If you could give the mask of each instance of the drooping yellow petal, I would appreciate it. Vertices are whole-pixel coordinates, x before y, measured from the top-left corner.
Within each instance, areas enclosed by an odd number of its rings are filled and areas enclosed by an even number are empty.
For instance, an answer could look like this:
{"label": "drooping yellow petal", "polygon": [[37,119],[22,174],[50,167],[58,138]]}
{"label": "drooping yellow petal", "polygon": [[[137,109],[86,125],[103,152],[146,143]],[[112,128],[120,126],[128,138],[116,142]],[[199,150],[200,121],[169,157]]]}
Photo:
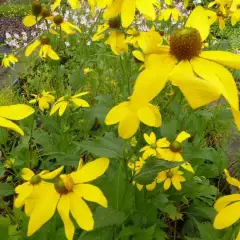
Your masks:
{"label": "drooping yellow petal", "polygon": [[41,178],[44,179],[52,179],[56,177],[61,173],[64,168],[64,166],[62,166],[57,169],[51,172],[46,173],[41,175]]}
{"label": "drooping yellow petal", "polygon": [[97,187],[93,185],[89,184],[78,184],[74,186],[73,191],[75,194],[83,198],[88,201],[91,201],[97,203],[106,208],[108,204],[107,205],[107,200],[101,190]]}
{"label": "drooping yellow petal", "polygon": [[22,207],[25,203],[26,197],[27,199],[32,192],[33,190],[33,185],[28,182],[26,182],[21,185],[17,186],[15,190],[18,195],[15,200],[14,202],[14,206],[17,208],[18,208]]}
{"label": "drooping yellow petal", "polygon": [[54,185],[55,184],[47,184],[45,188],[44,189],[44,196],[41,197],[37,202],[31,214],[28,226],[27,236],[30,236],[36,232],[44,224],[53,216],[57,206],[60,196],[60,194],[56,192]]}
{"label": "drooping yellow petal", "polygon": [[27,168],[23,168],[22,171],[22,175],[21,175],[24,180],[29,181],[30,181],[33,176],[35,175],[33,171],[31,169]]}
{"label": "drooping yellow petal", "polygon": [[154,132],[151,132],[150,135],[147,135],[145,132],[144,135],[143,134],[145,140],[149,145],[154,144],[155,144],[156,140],[156,136]]}
{"label": "drooping yellow petal", "polygon": [[159,173],[157,177],[157,183],[160,183],[166,180],[167,178],[167,176],[166,171],[163,171]]}
{"label": "drooping yellow petal", "polygon": [[158,139],[156,143],[157,145],[157,147],[162,148],[168,148],[170,146],[170,142],[165,138],[160,138],[162,139]]}
{"label": "drooping yellow petal", "polygon": [[180,166],[182,167],[186,170],[190,172],[194,173],[194,171],[190,163],[189,162],[186,162]]}
{"label": "drooping yellow petal", "polygon": [[68,1],[70,5],[73,10],[77,9],[81,7],[79,0],[68,0]]}
{"label": "drooping yellow petal", "polygon": [[85,101],[85,100],[77,98],[71,99],[72,102],[75,102],[73,103],[79,107],[90,107],[90,104],[89,106],[88,102]]}
{"label": "drooping yellow petal", "polygon": [[148,105],[152,112],[154,113],[155,117],[155,123],[154,127],[160,127],[162,123],[162,119],[161,114],[159,110],[158,106],[153,105],[149,103]]}
{"label": "drooping yellow petal", "polygon": [[231,68],[238,69],[240,69],[240,55],[225,51],[203,51],[202,53],[201,51],[200,57],[203,58],[225,65]]}
{"label": "drooping yellow petal", "polygon": [[62,0],[55,0],[53,5],[51,7],[52,12],[53,11],[60,5],[61,1]]}
{"label": "drooping yellow petal", "polygon": [[12,120],[21,120],[33,114],[35,110],[31,107],[27,105],[23,104],[15,104],[17,105],[1,106],[0,107],[0,117],[3,117]]}
{"label": "drooping yellow petal", "polygon": [[103,17],[106,19],[113,18],[120,14],[122,6],[124,0],[116,0],[109,6],[108,7],[106,11],[105,10]]}
{"label": "drooping yellow petal", "polygon": [[31,54],[37,47],[41,45],[41,41],[39,40],[37,40],[35,41],[27,47],[25,52],[25,56],[27,56],[27,57],[31,55]]}
{"label": "drooping yellow petal", "polygon": [[128,111],[128,113],[119,123],[118,130],[119,136],[123,138],[123,139],[127,139],[132,137],[137,131],[139,127],[140,121],[138,117],[136,112],[132,111]]}
{"label": "drooping yellow petal", "polygon": [[150,109],[148,105],[147,105],[144,107],[140,108],[138,112],[138,116],[140,120],[140,121],[149,126],[155,126],[156,122],[155,114],[152,112],[151,107]]}
{"label": "drooping yellow petal", "polygon": [[8,120],[4,118],[0,117],[0,127],[6,128],[14,131],[18,133],[23,136],[24,136],[24,133],[22,129],[17,125],[9,120]]}
{"label": "drooping yellow petal", "polygon": [[104,173],[107,169],[109,165],[109,159],[107,158],[99,158],[95,160],[86,164],[79,170],[70,174],[73,179],[75,184],[76,183],[85,183],[93,180],[104,174]]}
{"label": "drooping yellow petal", "polygon": [[182,187],[178,177],[178,175],[173,175],[172,180],[171,178],[172,182],[172,183],[176,190],[177,189],[179,192],[182,188]]}
{"label": "drooping yellow petal", "polygon": [[168,190],[170,188],[171,184],[171,180],[172,179],[168,178],[164,181],[164,186],[163,184],[164,190]]}
{"label": "drooping yellow petal", "polygon": [[188,133],[184,131],[183,131],[179,134],[178,135],[176,139],[176,141],[180,142],[180,143],[191,137],[192,136]]}
{"label": "drooping yellow petal", "polygon": [[186,23],[185,26],[186,27],[190,27],[194,28],[198,30],[201,36],[201,40],[203,41],[206,39],[209,34],[210,30],[210,25],[207,14],[202,6],[197,6],[192,12],[188,18]]}
{"label": "drooping yellow petal", "polygon": [[89,94],[89,92],[82,92],[80,93],[79,93],[71,97],[71,99],[74,99],[79,97],[82,96]]}
{"label": "drooping yellow petal", "polygon": [[23,24],[27,27],[30,27],[35,25],[41,18],[41,17],[36,18],[36,16],[30,15],[26,16],[25,16],[23,20]]}
{"label": "drooping yellow petal", "polygon": [[59,60],[60,59],[57,53],[53,50],[51,46],[49,45],[47,52],[48,57],[49,57],[54,60]]}
{"label": "drooping yellow petal", "polygon": [[233,203],[229,205],[223,209],[219,212],[214,220],[214,221],[213,225],[215,229],[222,229],[226,228],[230,226],[236,222],[240,219],[240,210],[239,212],[240,206],[240,200],[239,202]]}
{"label": "drooping yellow petal", "polygon": [[136,0],[136,6],[139,11],[143,14],[147,16],[152,20],[154,20],[156,16],[155,11],[153,4],[153,2],[152,1],[140,0]]}
{"label": "drooping yellow petal", "polygon": [[70,205],[68,195],[62,195],[58,203],[57,208],[59,214],[64,224],[65,233],[68,240],[72,240],[74,235],[75,228],[74,225],[71,220],[69,214],[70,209]]}
{"label": "drooping yellow petal", "polygon": [[229,204],[232,202],[239,201],[240,201],[240,194],[230,194],[232,195],[227,195],[219,198],[214,205],[214,209],[215,208],[217,212],[219,212],[223,209]]}
{"label": "drooping yellow petal", "polygon": [[67,101],[64,101],[60,102],[59,112],[59,116],[62,116],[66,109],[69,103]]}
{"label": "drooping yellow petal", "polygon": [[235,186],[240,189],[240,181],[238,179],[231,177],[227,169],[224,169],[224,174],[225,172],[227,182],[232,185]]}
{"label": "drooping yellow petal", "polygon": [[146,185],[146,189],[149,191],[153,191],[156,187],[156,181],[154,181],[150,184]]}
{"label": "drooping yellow petal", "polygon": [[132,53],[135,58],[140,61],[144,62],[144,58],[143,54],[139,51],[138,50],[134,50]]}
{"label": "drooping yellow petal", "polygon": [[88,231],[92,230],[94,226],[94,220],[91,211],[86,203],[81,199],[83,198],[79,198],[75,193],[72,192],[67,195],[69,196],[70,210],[72,215],[75,219],[77,223],[79,226],[80,227],[85,230]]}
{"label": "drooping yellow petal", "polygon": [[112,108],[108,113],[105,119],[105,123],[108,125],[110,125],[115,124],[119,122],[126,116],[128,112],[128,108],[129,102],[123,102],[118,105]]}
{"label": "drooping yellow petal", "polygon": [[135,14],[136,4],[136,0],[123,0],[121,12],[121,18],[123,27],[125,28],[129,27],[129,25],[133,22]]}

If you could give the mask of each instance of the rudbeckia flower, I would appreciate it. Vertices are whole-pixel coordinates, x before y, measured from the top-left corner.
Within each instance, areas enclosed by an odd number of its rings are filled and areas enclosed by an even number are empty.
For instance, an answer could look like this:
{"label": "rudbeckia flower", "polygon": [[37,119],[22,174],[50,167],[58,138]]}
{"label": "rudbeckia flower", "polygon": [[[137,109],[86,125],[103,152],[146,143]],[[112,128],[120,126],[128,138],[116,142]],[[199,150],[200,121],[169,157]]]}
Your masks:
{"label": "rudbeckia flower", "polygon": [[[145,163],[146,158],[139,158],[139,160],[134,162],[130,162],[129,161],[128,166],[132,171],[133,176],[137,175],[140,171]],[[146,189],[149,191],[151,191],[155,189],[156,185],[156,181],[155,180],[150,184],[146,185]],[[143,189],[144,185],[142,185],[133,181],[133,185],[136,185],[137,189],[140,191]]]}
{"label": "rudbeckia flower", "polygon": [[143,14],[152,20],[154,20],[156,16],[155,15],[154,3],[158,5],[158,2],[155,0],[144,1],[142,0],[130,0],[132,1],[126,0],[114,0],[112,4],[107,7],[107,9],[104,14],[104,18],[108,19],[113,18],[121,14],[121,18],[123,27],[127,28],[133,22],[135,14],[136,9],[137,9]]}
{"label": "rudbeckia flower", "polygon": [[181,182],[185,182],[187,180],[182,176],[183,174],[184,173],[180,171],[179,172],[178,167],[170,169],[169,170],[161,171],[156,178],[157,183],[159,183],[164,182],[164,186],[163,184],[164,190],[168,190],[171,186],[171,183],[179,192],[182,189]]}
{"label": "rudbeckia flower", "polygon": [[[80,2],[79,0],[68,0],[68,2],[73,10],[77,9],[81,7]],[[52,6],[51,7],[52,11],[53,11],[61,4],[61,0],[55,0]]]}
{"label": "rudbeckia flower", "polygon": [[58,60],[60,59],[56,52],[53,50],[50,44],[50,39],[46,37],[42,37],[38,40],[37,40],[31,44],[27,47],[25,52],[25,56],[30,56],[33,51],[38,47],[41,46],[40,48],[39,55],[42,58],[46,58],[48,57],[54,60]]}
{"label": "rudbeckia flower", "polygon": [[[180,162],[185,160],[183,158],[181,154],[181,153],[183,149],[182,142],[186,140],[192,136],[183,130],[171,144],[166,138],[160,139],[159,138],[159,142],[158,147],[163,150],[161,150],[161,154],[160,158],[164,159],[164,160]],[[194,170],[192,168],[190,163],[186,162],[180,166],[187,170],[193,173],[194,173]]]}
{"label": "rudbeckia flower", "polygon": [[46,92],[44,89],[40,95],[32,94],[30,95],[34,97],[34,99],[30,100],[29,103],[34,104],[34,103],[38,103],[38,105],[41,111],[44,111],[44,109],[49,109],[50,107],[49,103],[53,102],[55,99],[55,97],[54,96],[49,93],[51,92]]}
{"label": "rudbeckia flower", "polygon": [[67,21],[65,21],[61,15],[56,15],[58,16],[55,16],[51,19],[53,22],[50,27],[52,29],[53,27],[58,28],[59,28],[61,32],[62,31],[66,33],[67,34],[74,34],[76,33],[76,29],[80,34],[81,32],[80,28],[72,24]]}
{"label": "rudbeckia flower", "polygon": [[159,93],[162,89],[166,82],[159,77],[159,74],[162,74],[160,64],[168,67],[162,70],[167,74],[172,84],[178,86],[186,98],[192,108],[197,108],[205,105],[219,98],[222,94],[230,105],[237,126],[240,128],[240,117],[238,97],[238,91],[234,80],[231,73],[225,68],[221,64],[234,69],[240,69],[240,56],[231,52],[219,51],[202,51],[202,44],[209,34],[210,28],[210,24],[205,10],[200,5],[193,10],[186,23],[185,27],[174,32],[170,38],[170,46],[158,46],[155,53],[148,56],[147,57],[145,64],[146,69],[139,75],[134,88],[141,95],[149,93],[145,90],[145,85],[147,84],[153,88],[158,89]]}
{"label": "rudbeckia flower", "polygon": [[112,50],[114,54],[119,55],[123,52],[127,52],[128,50],[128,46],[126,42],[125,41],[125,37],[124,33],[118,32],[119,31],[115,31],[111,32],[106,42],[105,43],[109,45],[110,45],[111,49]]}
{"label": "rudbeckia flower", "polygon": [[42,190],[43,196],[37,199],[31,212],[28,227],[27,235],[30,236],[36,232],[41,226],[51,219],[57,209],[58,212],[64,224],[65,233],[68,240],[72,240],[74,235],[75,229],[74,225],[70,217],[70,214],[76,221],[80,228],[89,231],[93,229],[94,225],[94,221],[92,213],[90,209],[84,200],[94,202],[106,208],[107,206],[107,200],[101,190],[97,187],[88,183],[104,174],[109,165],[109,158],[100,158],[84,165],[76,171],[69,174],[64,174],[60,175],[56,182],[47,184]]}
{"label": "rudbeckia flower", "polygon": [[83,92],[78,94],[77,94],[73,96],[64,96],[58,99],[56,103],[53,106],[50,113],[50,116],[54,114],[55,112],[59,111],[59,116],[62,116],[68,106],[73,103],[74,104],[78,107],[89,107],[89,104],[84,100],[78,97],[80,97],[84,95],[88,94],[88,92]]}
{"label": "rudbeckia flower", "polygon": [[31,107],[27,105],[23,104],[15,104],[17,105],[4,106],[0,106],[0,127],[10,129],[18,133],[23,136],[24,134],[23,130],[17,125],[11,121],[9,120],[21,120],[25,118],[26,118],[34,113],[34,109]]}
{"label": "rudbeckia flower", "polygon": [[26,215],[30,216],[33,207],[35,203],[35,201],[40,195],[43,191],[45,186],[49,183],[43,180],[47,180],[55,178],[56,176],[60,174],[63,169],[63,166],[51,172],[50,172],[46,170],[42,171],[38,174],[35,174],[31,169],[27,168],[23,168],[22,171],[22,177],[26,182],[22,183],[24,184],[19,185],[15,188],[15,192],[19,195],[15,198],[14,205],[17,209],[25,205],[25,211]]}
{"label": "rudbeckia flower", "polygon": [[162,150],[163,152],[162,147],[165,146],[169,146],[169,142],[164,138],[157,140],[156,137],[155,133],[151,132],[150,135],[146,135],[148,134],[144,133],[144,138],[145,140],[149,145],[146,146],[141,149],[140,152],[144,152],[143,154],[143,158],[146,159],[151,156],[161,156]]}
{"label": "rudbeckia flower", "polygon": [[[223,229],[229,227],[235,223],[239,220],[240,220],[240,215],[239,211],[240,207],[240,194],[233,194],[225,196],[219,198],[214,205],[214,207],[218,213],[217,214],[214,220],[214,221],[213,225],[215,229]],[[229,174],[227,170],[225,170],[226,178],[228,182],[232,185],[236,186],[240,189],[240,182],[236,179],[232,178]],[[238,238],[240,233],[239,231]]]}
{"label": "rudbeckia flower", "polygon": [[8,54],[10,55],[5,55],[2,61],[1,67],[2,66],[6,67],[4,68],[10,67],[10,63],[11,64],[15,65],[14,64],[19,61],[18,60],[13,54]]}
{"label": "rudbeckia flower", "polygon": [[142,122],[147,125],[153,127],[160,127],[162,121],[160,113],[157,106],[155,106],[147,102],[143,102],[141,103],[139,98],[139,101],[134,101],[132,96],[132,99],[129,101],[125,101],[114,107],[109,111],[105,119],[105,123],[108,125],[112,125],[118,123],[119,123],[118,128],[118,130],[119,136],[125,139],[131,138],[136,132],[138,130],[140,122]]}

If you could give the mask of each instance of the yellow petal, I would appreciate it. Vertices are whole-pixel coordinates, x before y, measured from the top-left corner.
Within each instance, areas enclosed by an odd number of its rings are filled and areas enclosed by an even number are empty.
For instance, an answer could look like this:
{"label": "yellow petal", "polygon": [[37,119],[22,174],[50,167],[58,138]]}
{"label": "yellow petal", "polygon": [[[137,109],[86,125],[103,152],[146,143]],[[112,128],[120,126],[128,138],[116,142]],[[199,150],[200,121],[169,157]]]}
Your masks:
{"label": "yellow petal", "polygon": [[89,231],[93,229],[94,225],[94,220],[91,211],[86,203],[80,198],[75,194],[72,192],[68,194],[69,198],[70,206],[70,210],[72,215],[75,219],[80,228],[85,229],[83,230]]}
{"label": "yellow petal", "polygon": [[182,167],[188,171],[194,173],[194,171],[190,163],[189,162],[186,162],[180,166]]}
{"label": "yellow petal", "polygon": [[149,136],[145,133],[144,132],[144,136],[143,134],[145,140],[149,145],[154,144],[155,144],[156,140],[156,136],[154,132],[151,132]]}
{"label": "yellow petal", "polygon": [[25,56],[27,56],[27,57],[31,55],[31,54],[37,47],[41,45],[41,41],[39,40],[37,40],[35,41],[27,47],[25,52]]}
{"label": "yellow petal", "polygon": [[27,105],[23,104],[15,104],[17,105],[1,106],[0,107],[0,117],[3,117],[12,120],[21,120],[33,114],[35,110],[31,107]]}
{"label": "yellow petal", "polygon": [[240,210],[239,212],[240,206],[240,200],[239,202],[233,203],[229,205],[223,209],[219,212],[214,220],[214,224],[213,225],[215,229],[222,229],[226,228],[230,226],[236,222],[240,219]]}
{"label": "yellow petal", "polygon": [[219,198],[214,205],[214,209],[215,208],[217,212],[219,212],[223,209],[229,204],[236,201],[240,201],[240,194],[230,194],[232,195],[227,195]]}
{"label": "yellow petal", "polygon": [[49,45],[48,49],[47,54],[51,59],[55,60],[59,60],[60,59],[56,52],[54,51],[50,45]]}
{"label": "yellow petal", "polygon": [[180,15],[181,17],[181,13],[178,9],[174,8],[172,10],[172,17],[175,22],[177,22],[179,17]]}
{"label": "yellow petal", "polygon": [[27,168],[23,168],[22,171],[22,178],[27,181],[30,181],[33,176],[35,175],[33,171],[31,169]]}
{"label": "yellow petal", "polygon": [[174,69],[173,73],[171,74],[170,79],[173,83],[174,85],[178,86],[186,98],[188,102],[192,108],[197,108],[205,105],[219,98],[221,93],[217,86],[213,83],[208,82],[195,76],[192,70],[190,63],[187,61],[181,61]]}
{"label": "yellow petal", "polygon": [[203,51],[202,53],[201,51],[200,57],[203,58],[225,65],[231,68],[238,69],[240,69],[240,55],[225,51]]}
{"label": "yellow petal", "polygon": [[64,166],[62,166],[57,169],[51,172],[41,175],[41,178],[44,179],[52,179],[56,177],[61,173],[64,168]]}
{"label": "yellow petal", "polygon": [[166,148],[170,146],[170,142],[165,138],[160,138],[162,139],[158,139],[156,143],[158,148]]}
{"label": "yellow petal", "polygon": [[51,110],[50,115],[51,116],[56,112],[58,111],[61,105],[61,102],[57,103],[57,101],[53,106]]}
{"label": "yellow petal", "polygon": [[60,5],[61,1],[62,0],[55,0],[53,5],[51,7],[52,12],[53,11]]}
{"label": "yellow petal", "polygon": [[201,40],[204,41],[207,37],[210,31],[210,25],[207,14],[202,6],[197,6],[192,12],[188,18],[187,23],[186,21],[185,27],[190,27],[194,28],[198,30],[201,36]]}
{"label": "yellow petal", "polygon": [[191,137],[192,136],[188,133],[184,131],[183,131],[179,134],[178,135],[176,139],[176,141],[180,142],[180,143]]}
{"label": "yellow petal", "polygon": [[138,112],[138,116],[140,120],[140,121],[149,126],[155,126],[156,120],[155,115],[149,107],[147,104],[145,107],[140,108]]}
{"label": "yellow petal", "polygon": [[139,51],[138,50],[134,50],[132,53],[135,58],[140,61],[144,62],[144,58],[143,54]]}
{"label": "yellow petal", "polygon": [[164,183],[164,187],[163,185],[164,189],[164,190],[168,190],[170,188],[171,184],[171,179],[169,178],[167,178]]}
{"label": "yellow petal", "polygon": [[14,202],[14,206],[17,208],[18,208],[22,207],[25,203],[26,197],[27,199],[32,192],[33,190],[33,185],[28,182],[26,182],[21,185],[17,186],[15,190],[18,195],[15,200]]}
{"label": "yellow petal", "polygon": [[107,200],[101,190],[97,187],[93,185],[89,184],[78,184],[74,186],[73,191],[75,194],[83,198],[88,201],[91,201],[97,203],[106,208],[108,204],[107,205]]}
{"label": "yellow petal", "polygon": [[129,27],[129,25],[133,22],[135,14],[136,2],[136,0],[127,0],[129,1],[123,0],[121,12],[121,18],[123,27],[125,28]]}
{"label": "yellow petal", "polygon": [[149,191],[153,191],[156,187],[156,181],[154,181],[150,184],[146,185],[146,189]]}
{"label": "yellow petal", "polygon": [[167,176],[166,171],[163,171],[159,173],[157,177],[157,183],[160,183],[166,180],[167,178]]}
{"label": "yellow petal", "polygon": [[132,111],[128,111],[128,114],[121,120],[119,124],[118,129],[119,136],[123,138],[123,139],[127,139],[132,137],[137,131],[139,127],[140,121],[138,117],[136,112]]}
{"label": "yellow petal", "polygon": [[153,4],[153,2],[152,1],[140,0],[136,0],[136,6],[139,11],[143,14],[147,16],[152,20],[154,20],[156,16],[155,15],[155,10]]}
{"label": "yellow petal", "polygon": [[59,112],[59,116],[62,116],[66,109],[68,105],[68,102],[66,101],[62,101],[60,104]]}
{"label": "yellow petal", "polygon": [[62,195],[58,203],[57,208],[59,214],[64,224],[65,233],[68,240],[72,240],[74,235],[75,228],[71,220],[69,215],[70,207],[68,195]]}
{"label": "yellow petal", "polygon": [[103,17],[106,19],[113,18],[120,14],[122,6],[124,0],[116,0],[109,6],[108,7],[106,11],[105,10]]}
{"label": "yellow petal", "polygon": [[93,180],[104,174],[107,169],[109,165],[109,159],[107,158],[99,158],[95,160],[86,164],[79,170],[75,172],[71,173],[71,175],[74,181],[74,183],[85,183]]}
{"label": "yellow petal", "polygon": [[53,216],[55,211],[60,197],[59,193],[57,193],[55,189],[54,184],[47,184],[45,188],[44,189],[44,197],[38,199],[36,204],[31,214],[28,226],[28,229],[27,236],[31,236],[33,234],[45,224]]}
{"label": "yellow petal", "polygon": [[18,133],[23,136],[24,134],[23,130],[17,125],[9,120],[8,120],[4,118],[0,117],[0,127],[6,128],[14,131]]}
{"label": "yellow petal", "polygon": [[37,20],[36,17],[32,15],[27,15],[29,16],[25,16],[23,20],[23,24],[27,27],[30,27],[36,24],[41,18],[37,17],[39,18]]}
{"label": "yellow petal", "polygon": [[162,118],[158,107],[149,103],[148,105],[152,112],[154,113],[155,117],[155,123],[154,127],[160,127],[162,123]]}
{"label": "yellow petal", "polygon": [[108,113],[105,119],[105,123],[108,125],[110,125],[115,124],[119,122],[125,117],[128,112],[128,108],[129,102],[123,102],[118,105],[112,108]]}
{"label": "yellow petal", "polygon": [[82,96],[89,94],[89,92],[82,92],[80,93],[79,93],[71,97],[71,99],[74,99],[79,97]]}
{"label": "yellow petal", "polygon": [[81,7],[79,0],[68,0],[68,1],[70,5],[73,10],[77,9]]}
{"label": "yellow petal", "polygon": [[73,103],[79,107],[89,107],[88,101],[87,103],[85,100],[77,98],[71,99],[72,102],[75,102]]}
{"label": "yellow petal", "polygon": [[177,189],[179,192],[182,188],[180,181],[179,183],[178,175],[174,175],[172,178],[172,183],[176,190]]}

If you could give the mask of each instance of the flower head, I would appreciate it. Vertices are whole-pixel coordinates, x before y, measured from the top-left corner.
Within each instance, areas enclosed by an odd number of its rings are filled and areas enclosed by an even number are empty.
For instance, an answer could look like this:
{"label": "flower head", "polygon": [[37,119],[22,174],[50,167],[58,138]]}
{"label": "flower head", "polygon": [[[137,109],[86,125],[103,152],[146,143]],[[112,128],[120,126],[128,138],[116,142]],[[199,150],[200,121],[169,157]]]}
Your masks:
{"label": "flower head", "polygon": [[78,107],[89,107],[89,104],[84,100],[80,98],[82,96],[88,94],[88,92],[81,92],[83,93],[79,93],[73,96],[64,96],[58,99],[56,103],[53,106],[51,110],[50,115],[52,115],[56,112],[59,111],[59,116],[62,116],[66,109],[70,104],[73,104],[77,106]]}
{"label": "flower head", "polygon": [[75,228],[70,217],[70,213],[80,227],[85,230],[88,231],[92,230],[94,226],[94,221],[92,213],[90,209],[84,200],[94,202],[106,208],[107,206],[107,200],[101,190],[97,187],[88,183],[104,174],[109,165],[109,158],[100,158],[86,164],[76,171],[69,174],[63,174],[57,179],[55,183],[50,183],[44,186],[43,190],[44,196],[38,198],[33,206],[30,216],[28,227],[28,237],[33,234],[54,215],[56,208],[64,224],[65,233],[68,240],[72,240],[74,235]]}
{"label": "flower head", "polygon": [[38,105],[41,111],[45,111],[43,110],[51,108],[50,107],[50,103],[54,101],[55,99],[55,97],[54,96],[49,93],[51,92],[46,92],[44,89],[40,95],[32,94],[31,95],[35,98],[31,100],[28,102],[32,104],[34,103],[38,103]]}
{"label": "flower head", "polygon": [[157,183],[165,182],[164,183],[164,190],[168,190],[171,186],[171,183],[179,192],[182,189],[181,182],[183,182],[187,180],[182,176],[183,174],[183,172],[179,171],[179,167],[175,167],[177,168],[168,169],[170,170],[161,171],[156,178]]}
{"label": "flower head", "polygon": [[22,169],[22,177],[25,181],[23,184],[19,185],[15,188],[15,192],[19,195],[16,198],[14,203],[15,207],[19,208],[25,205],[25,212],[28,216],[31,214],[32,208],[35,203],[36,200],[38,195],[39,197],[43,190],[46,185],[51,184],[43,180],[53,179],[58,175],[59,175],[63,169],[63,166],[51,172],[45,170],[39,173],[40,174],[35,174],[31,169],[25,168]]}
{"label": "flower head", "polygon": [[4,66],[5,68],[10,67],[10,63],[11,64],[15,65],[14,64],[19,61],[18,60],[13,54],[8,54],[10,55],[3,56],[5,57],[3,58],[1,66]]}
{"label": "flower head", "polygon": [[48,57],[54,60],[58,60],[60,59],[56,52],[53,50],[50,44],[50,39],[47,37],[41,37],[40,39],[35,41],[27,47],[25,52],[25,56],[30,56],[33,51],[38,47],[41,46],[40,48],[39,55],[42,58],[46,58]]}
{"label": "flower head", "polygon": [[0,107],[0,127],[7,128],[12,130],[18,133],[23,136],[24,134],[23,130],[17,125],[10,120],[21,120],[25,118],[26,118],[34,113],[34,109],[31,107],[27,105],[23,104],[15,104],[17,105],[1,106]]}
{"label": "flower head", "polygon": [[4,167],[8,169],[12,168],[15,162],[15,159],[14,158],[11,158],[7,159],[4,163]]}

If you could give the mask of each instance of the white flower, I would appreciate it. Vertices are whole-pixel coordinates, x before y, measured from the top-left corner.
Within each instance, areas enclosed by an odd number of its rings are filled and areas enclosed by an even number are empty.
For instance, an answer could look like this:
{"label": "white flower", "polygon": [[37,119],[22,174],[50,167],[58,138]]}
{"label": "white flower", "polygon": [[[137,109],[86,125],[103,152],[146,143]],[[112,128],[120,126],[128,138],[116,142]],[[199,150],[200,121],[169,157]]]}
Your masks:
{"label": "white flower", "polygon": [[7,39],[11,38],[11,36],[7,31],[5,35]]}
{"label": "white flower", "polygon": [[14,33],[14,37],[17,39],[21,38],[20,37],[18,34]]}
{"label": "white flower", "polygon": [[65,42],[66,47],[69,47],[70,45],[70,43],[69,42]]}

